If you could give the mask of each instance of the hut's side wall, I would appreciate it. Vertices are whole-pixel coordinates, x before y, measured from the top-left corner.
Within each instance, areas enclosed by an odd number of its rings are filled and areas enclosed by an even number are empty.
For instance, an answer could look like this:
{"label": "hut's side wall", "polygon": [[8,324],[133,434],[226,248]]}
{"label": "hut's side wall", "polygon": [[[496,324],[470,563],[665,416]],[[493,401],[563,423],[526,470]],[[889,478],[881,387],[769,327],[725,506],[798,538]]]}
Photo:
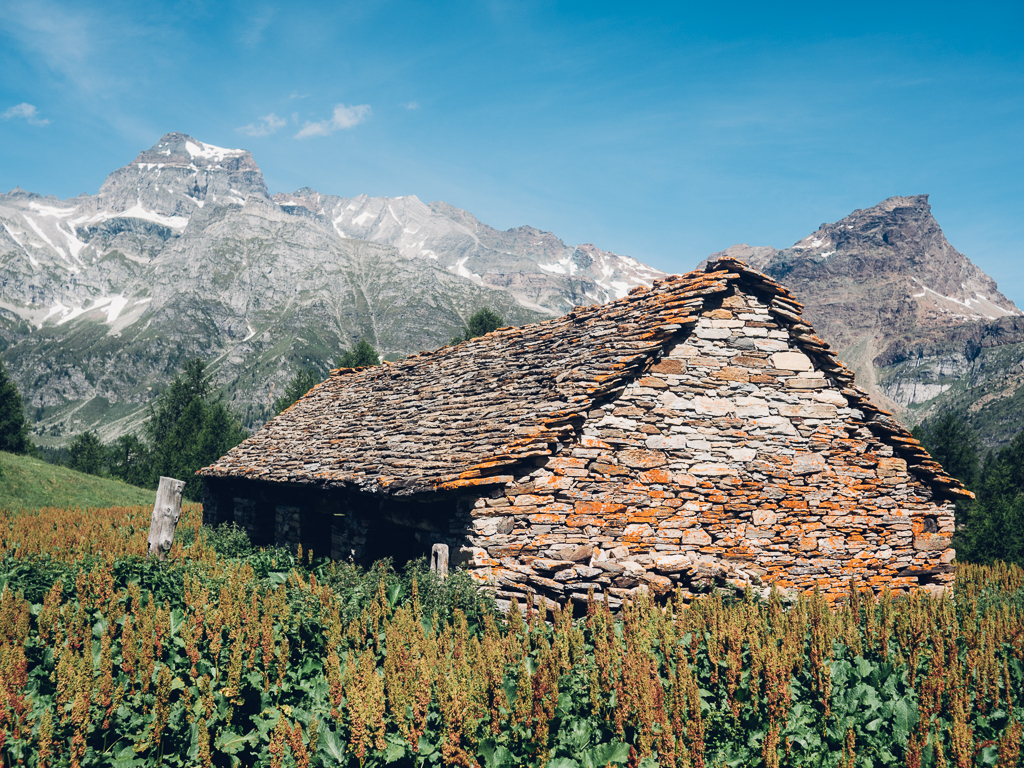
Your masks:
{"label": "hut's side wall", "polygon": [[244,530],[255,544],[260,546],[277,545],[296,550],[301,546],[304,552],[313,551],[315,555],[328,555],[335,559],[350,559],[354,548],[361,545],[359,521],[345,514],[344,494],[285,484],[235,479],[205,478],[204,506],[204,525],[213,526],[234,523]]}
{"label": "hut's side wall", "polygon": [[493,574],[505,599],[524,592],[528,584],[553,599],[582,598],[590,588],[619,599],[641,583],[659,593],[716,579],[744,581],[755,575],[783,587],[806,590],[817,587],[834,598],[849,592],[849,580],[900,590],[923,585],[940,588],[951,583],[953,504],[934,500],[930,491],[871,429],[835,383],[826,379],[757,297],[739,294],[724,298],[721,307],[705,311],[698,324],[613,402],[589,415],[582,438],[500,493],[476,503],[473,541],[475,561],[481,575]]}
{"label": "hut's side wall", "polygon": [[313,551],[314,555],[328,555],[333,559],[367,564],[379,558],[392,557],[399,566],[407,559],[428,555],[434,543],[448,544],[452,566],[459,565],[476,553],[468,544],[467,534],[472,523],[473,497],[399,499],[336,488],[319,488],[306,485],[237,479],[205,478],[204,524],[211,526],[234,523],[241,527],[256,545],[279,545],[295,550],[301,545],[304,552]]}

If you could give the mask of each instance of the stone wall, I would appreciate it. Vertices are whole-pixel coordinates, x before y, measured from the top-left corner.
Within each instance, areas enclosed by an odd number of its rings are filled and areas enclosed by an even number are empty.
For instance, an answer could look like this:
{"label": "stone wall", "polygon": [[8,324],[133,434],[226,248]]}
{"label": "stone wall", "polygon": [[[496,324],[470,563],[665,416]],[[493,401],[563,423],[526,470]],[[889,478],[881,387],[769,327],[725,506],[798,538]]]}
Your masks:
{"label": "stone wall", "polygon": [[606,404],[590,412],[579,439],[515,478],[507,487],[475,502],[468,554],[479,578],[496,580],[500,600],[524,595],[528,587],[547,600],[585,600],[590,589],[615,603],[640,588],[664,594],[680,586],[687,592],[711,585],[774,585],[795,590],[820,589],[832,599],[847,594],[851,578],[876,589],[942,588],[952,583],[950,539],[954,525],[952,501],[934,498],[930,485],[909,472],[905,461],[895,456],[891,438],[872,430],[863,412],[854,407],[864,395],[827,376],[801,348],[790,326],[769,308],[769,300],[734,292],[710,308],[706,303],[696,326],[683,332],[646,371]]}

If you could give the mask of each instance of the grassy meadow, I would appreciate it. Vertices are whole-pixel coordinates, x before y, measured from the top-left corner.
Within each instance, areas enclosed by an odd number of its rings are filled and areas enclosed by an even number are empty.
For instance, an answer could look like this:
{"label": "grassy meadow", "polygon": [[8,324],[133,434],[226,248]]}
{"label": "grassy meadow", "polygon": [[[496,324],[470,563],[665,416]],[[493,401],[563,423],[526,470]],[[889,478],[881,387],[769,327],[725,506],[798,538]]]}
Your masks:
{"label": "grassy meadow", "polygon": [[204,529],[198,505],[187,505],[166,564],[144,559],[150,506],[89,510],[51,508],[0,514],[0,759],[4,766],[443,766],[593,768],[600,766],[1021,766],[1024,711],[1024,571],[1015,567],[958,566],[955,598],[852,594],[847,604],[834,609],[819,597],[726,600],[718,594],[662,606],[641,599],[617,616],[596,602],[583,619],[519,610],[499,615],[468,577],[457,573],[441,584],[419,563],[398,574],[384,561],[368,571],[279,549],[255,550],[237,529]]}
{"label": "grassy meadow", "polygon": [[154,504],[155,491],[135,487],[113,479],[102,478],[78,472],[31,457],[0,452],[0,509],[16,510],[33,509],[50,506],[64,508],[95,508]]}

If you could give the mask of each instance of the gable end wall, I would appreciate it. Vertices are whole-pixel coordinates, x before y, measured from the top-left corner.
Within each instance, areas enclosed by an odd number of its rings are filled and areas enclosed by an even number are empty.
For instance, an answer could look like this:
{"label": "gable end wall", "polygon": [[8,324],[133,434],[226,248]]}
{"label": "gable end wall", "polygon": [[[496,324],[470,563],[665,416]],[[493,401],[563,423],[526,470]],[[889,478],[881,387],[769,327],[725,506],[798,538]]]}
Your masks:
{"label": "gable end wall", "polygon": [[500,599],[523,594],[528,586],[549,598],[583,600],[590,589],[617,601],[639,587],[664,594],[678,586],[755,581],[801,590],[820,589],[833,600],[848,593],[851,579],[878,589],[941,588],[952,584],[953,503],[933,500],[931,490],[907,471],[906,463],[867,427],[862,413],[850,407],[841,385],[825,377],[794,341],[792,332],[756,296],[734,293],[703,313],[646,372],[609,403],[590,412],[580,438],[490,498],[476,500],[469,553],[480,576],[496,578]]}

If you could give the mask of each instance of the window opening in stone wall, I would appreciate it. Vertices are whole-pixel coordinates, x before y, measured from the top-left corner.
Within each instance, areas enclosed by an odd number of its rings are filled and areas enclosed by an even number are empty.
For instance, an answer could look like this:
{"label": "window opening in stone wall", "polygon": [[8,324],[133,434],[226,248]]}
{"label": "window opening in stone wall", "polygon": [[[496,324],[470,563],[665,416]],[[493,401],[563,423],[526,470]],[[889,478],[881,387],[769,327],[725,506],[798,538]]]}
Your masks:
{"label": "window opening in stone wall", "polygon": [[258,499],[255,506],[255,514],[251,528],[247,531],[253,544],[259,547],[266,547],[274,545],[275,529],[275,509],[273,504],[263,499]]}
{"label": "window opening in stone wall", "polygon": [[313,552],[314,557],[329,557],[331,553],[333,516],[324,510],[307,507],[303,507],[301,513],[300,539],[302,544],[304,553]]}
{"label": "window opening in stone wall", "polygon": [[429,502],[389,500],[382,502],[379,509],[369,517],[363,559],[367,564],[389,556],[396,568],[402,568],[411,560],[424,558],[428,566],[432,547],[435,543],[449,543],[449,523],[455,511],[455,500]]}

